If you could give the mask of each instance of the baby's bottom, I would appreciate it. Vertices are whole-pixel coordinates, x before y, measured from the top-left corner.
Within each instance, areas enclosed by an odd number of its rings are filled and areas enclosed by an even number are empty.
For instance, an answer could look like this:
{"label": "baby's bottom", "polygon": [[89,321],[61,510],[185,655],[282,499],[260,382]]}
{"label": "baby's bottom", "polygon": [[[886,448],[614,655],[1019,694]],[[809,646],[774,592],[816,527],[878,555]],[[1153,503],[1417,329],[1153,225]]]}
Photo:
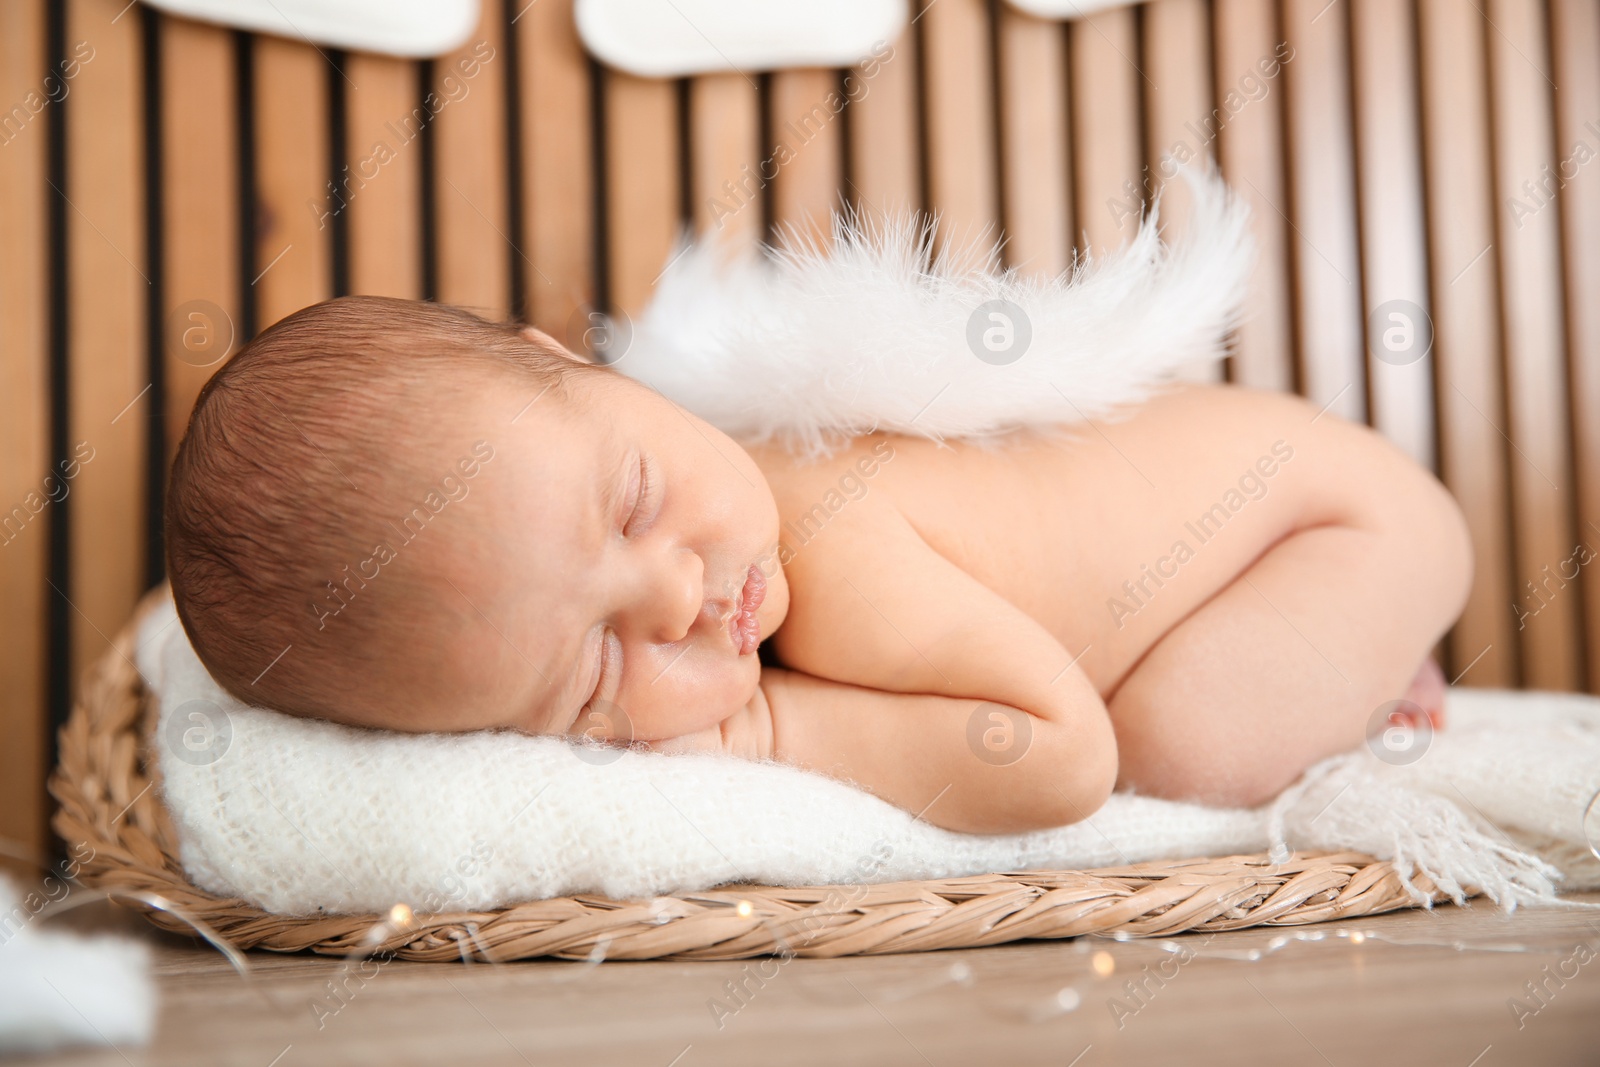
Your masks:
{"label": "baby's bottom", "polygon": [[1196,466],[1211,420],[1225,420],[1229,432],[1255,440],[1292,442],[1296,454],[1272,476],[1270,495],[1244,505],[1263,520],[1238,532],[1260,540],[1224,567],[1190,564],[1197,573],[1209,570],[1212,589],[1154,623],[1161,630],[1107,698],[1119,745],[1119,784],[1147,794],[1225,805],[1255,805],[1273,796],[1316,760],[1361,743],[1380,708],[1406,696],[1427,708],[1442,696],[1441,680],[1418,667],[1463,606],[1470,580],[1471,549],[1459,511],[1444,488],[1377,434],[1318,412],[1300,400],[1235,394],[1221,403],[1172,398],[1154,405],[1147,425],[1102,425],[1111,440],[1141,452],[1139,434],[1170,447],[1144,452],[1149,456],[1191,453],[1166,471],[1145,470],[1156,484],[1173,485],[1178,477],[1201,481],[1214,493],[1218,474],[1236,474],[1236,468],[1202,475]]}

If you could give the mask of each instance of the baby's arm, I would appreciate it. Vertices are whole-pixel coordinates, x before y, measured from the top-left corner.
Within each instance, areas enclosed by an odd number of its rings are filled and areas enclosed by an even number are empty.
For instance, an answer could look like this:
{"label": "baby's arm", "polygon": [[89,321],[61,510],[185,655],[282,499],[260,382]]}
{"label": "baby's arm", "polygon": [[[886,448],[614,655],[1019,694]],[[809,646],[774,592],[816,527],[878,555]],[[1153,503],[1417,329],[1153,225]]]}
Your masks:
{"label": "baby's arm", "polygon": [[[872,494],[837,516],[816,542],[800,550],[789,568],[793,601],[777,645],[784,662],[796,670],[763,672],[762,690],[776,759],[856,783],[910,812],[924,809],[929,822],[965,832],[1010,832],[1075,822],[1093,813],[1110,793],[1117,775],[1116,742],[1104,703],[1067,650],[1028,615],[931,549],[885,494]],[[1007,711],[1032,735],[1021,758],[1008,762],[982,749],[984,731],[1007,728]],[[730,723],[734,737],[746,727]]]}

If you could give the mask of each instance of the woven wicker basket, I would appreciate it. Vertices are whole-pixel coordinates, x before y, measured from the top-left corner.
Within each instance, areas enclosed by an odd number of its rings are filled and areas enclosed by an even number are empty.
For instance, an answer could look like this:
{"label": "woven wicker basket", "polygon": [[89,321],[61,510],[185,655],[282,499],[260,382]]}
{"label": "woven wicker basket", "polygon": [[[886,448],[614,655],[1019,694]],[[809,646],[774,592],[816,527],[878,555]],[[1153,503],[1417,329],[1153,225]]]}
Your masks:
{"label": "woven wicker basket", "polygon": [[[414,915],[401,907],[389,915],[274,915],[239,900],[215,897],[188,883],[177,856],[177,835],[159,796],[157,769],[147,755],[153,704],[133,663],[134,633],[153,595],[84,678],[82,694],[60,736],[60,761],[49,787],[60,805],[53,827],[83,860],[79,877],[86,885],[111,892],[159,896],[240,948],[329,953],[376,952],[414,960],[488,959],[498,961],[546,956],[576,959],[730,959],[773,954],[825,957],[981,946],[1028,938],[1061,938],[1093,933],[1145,937],[1195,930],[1218,931],[1263,924],[1297,925],[1395,910],[1415,904],[1391,864],[1357,853],[1298,854],[1279,864],[1262,855],[1157,862],[1086,871],[1032,871],[893,884],[789,888],[741,885],[653,900],[621,901],[586,895],[530,902],[491,912]],[[175,914],[145,906],[150,921],[171,931],[191,932]],[[1424,879],[1418,887],[1443,899]]]}

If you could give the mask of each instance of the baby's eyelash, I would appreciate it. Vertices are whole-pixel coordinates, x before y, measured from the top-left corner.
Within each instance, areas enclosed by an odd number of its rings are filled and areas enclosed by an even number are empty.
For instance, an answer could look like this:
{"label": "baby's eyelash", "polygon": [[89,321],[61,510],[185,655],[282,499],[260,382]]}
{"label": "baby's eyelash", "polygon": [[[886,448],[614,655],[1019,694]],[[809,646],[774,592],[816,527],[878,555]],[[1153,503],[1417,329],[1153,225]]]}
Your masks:
{"label": "baby's eyelash", "polygon": [[640,487],[624,528],[625,534],[634,523],[641,509],[649,499],[652,487],[651,466],[646,456],[641,452],[640,461]]}
{"label": "baby's eyelash", "polygon": [[588,708],[606,687],[607,679],[621,671],[617,662],[620,657],[620,644],[616,653],[610,651],[613,641],[609,633],[602,637],[598,676],[594,687],[585,702],[584,707]]}

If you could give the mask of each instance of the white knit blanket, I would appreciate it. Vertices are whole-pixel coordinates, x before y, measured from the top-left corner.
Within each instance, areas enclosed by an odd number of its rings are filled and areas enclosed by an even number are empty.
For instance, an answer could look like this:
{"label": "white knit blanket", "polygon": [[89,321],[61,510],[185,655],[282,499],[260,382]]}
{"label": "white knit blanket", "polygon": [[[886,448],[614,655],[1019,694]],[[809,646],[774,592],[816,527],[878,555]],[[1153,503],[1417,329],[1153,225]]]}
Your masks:
{"label": "white knit blanket", "polygon": [[156,741],[165,798],[182,840],[181,862],[198,886],[278,913],[373,912],[404,901],[420,912],[492,908],[526,900],[586,892],[633,898],[695,890],[731,881],[786,885],[880,882],[1014,870],[1113,866],[1153,859],[1290,849],[1358,849],[1425,873],[1453,895],[1476,886],[1507,907],[1551,898],[1555,880],[1564,889],[1600,887],[1600,865],[1584,845],[1583,812],[1600,785],[1600,699],[1562,694],[1454,688],[1447,694],[1451,725],[1410,765],[1390,766],[1364,747],[1320,764],[1275,804],[1252,810],[1221,810],[1118,793],[1082,824],[1025,834],[981,836],[944,831],[847,784],[787,766],[711,755],[675,756],[573,745],[563,740],[510,734],[406,735],[368,732],[242,706],[220,691],[196,658],[168,599],[143,622],[136,664],[159,696],[161,721]]}
{"label": "white knit blanket", "polygon": [[[489,733],[421,736],[365,732],[240,706],[215,686],[194,654],[169,602],[146,621],[137,659],[162,708],[157,754],[186,869],[198,885],[280,913],[371,912],[403,901],[419,911],[483,907],[588,891],[624,898],[700,889],[729,881],[795,885],[933,878],[993,871],[1108,866],[1153,859],[1290,849],[1357,849],[1423,872],[1453,896],[1477,887],[1505,905],[1553,898],[1553,887],[1600,887],[1600,865],[1585,847],[1584,810],[1600,785],[1600,700],[1554,694],[1451,690],[1452,725],[1415,761],[1391,767],[1365,748],[1321,763],[1272,804],[1258,810],[1218,810],[1121,794],[1078,825],[1021,835],[975,836],[942,831],[847,784],[778,764],[576,746],[564,740]],[[1048,281],[997,271],[992,250],[970,248],[934,256],[929,233],[913,219],[840,230],[833,251],[803,250],[727,263],[714,248],[687,248],[670,263],[644,316],[610,330],[617,366],[743,440],[773,437],[808,452],[866,428],[977,440],[1015,426],[1081,421],[1146,396],[1183,363],[1217,358],[1240,311],[1251,259],[1244,211],[1218,180],[1199,178],[1183,238],[1163,243],[1152,214],[1123,252]]]}

